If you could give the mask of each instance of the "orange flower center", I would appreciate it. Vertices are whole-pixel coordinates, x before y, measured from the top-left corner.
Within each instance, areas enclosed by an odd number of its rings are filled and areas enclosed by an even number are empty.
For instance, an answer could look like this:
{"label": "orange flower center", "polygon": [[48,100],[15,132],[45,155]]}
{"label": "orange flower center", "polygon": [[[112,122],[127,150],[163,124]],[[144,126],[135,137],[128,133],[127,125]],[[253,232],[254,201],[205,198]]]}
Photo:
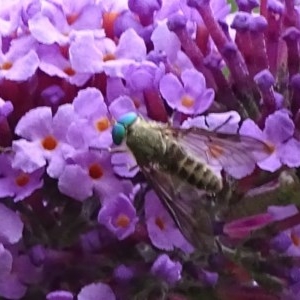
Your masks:
{"label": "orange flower center", "polygon": [[130,220],[128,216],[124,214],[120,214],[117,218],[116,221],[116,225],[119,227],[125,228],[129,225],[130,221]]}
{"label": "orange flower center", "polygon": [[69,67],[65,68],[63,71],[69,76],[73,76],[77,73],[76,72],[73,68]]}
{"label": "orange flower center", "polygon": [[1,67],[1,69],[5,70],[9,70],[13,65],[13,63],[9,62],[4,62]]}
{"label": "orange flower center", "polygon": [[104,131],[110,126],[110,122],[107,117],[103,117],[101,118],[97,121],[96,126],[97,130],[101,132]]}
{"label": "orange flower center", "polygon": [[78,18],[78,14],[71,14],[67,16],[66,19],[69,25],[72,25]]}
{"label": "orange flower center", "polygon": [[161,229],[159,230],[164,230],[165,229],[165,225],[163,221],[160,217],[157,217],[155,220],[155,224]]}
{"label": "orange flower center", "polygon": [[94,179],[98,179],[102,177],[104,173],[100,165],[96,163],[95,163],[91,165],[90,164],[89,171],[89,176]]}
{"label": "orange flower center", "polygon": [[17,185],[21,187],[22,187],[28,184],[30,180],[29,176],[27,175],[29,174],[24,173],[20,173],[15,179],[16,186]]}
{"label": "orange flower center", "polygon": [[181,101],[182,105],[188,108],[189,108],[193,106],[195,101],[194,100],[193,98],[187,95],[186,95],[182,97]]}
{"label": "orange flower center", "polygon": [[56,139],[51,135],[50,135],[46,137],[42,140],[42,145],[44,149],[51,151],[55,149],[56,148],[58,143]]}
{"label": "orange flower center", "polygon": [[103,15],[103,25],[102,25],[105,31],[106,36],[112,39],[115,36],[114,31],[114,23],[119,14],[115,12],[105,12]]}
{"label": "orange flower center", "polygon": [[114,59],[116,58],[114,54],[110,53],[108,53],[103,56],[103,60],[104,62],[112,60],[116,60]]}
{"label": "orange flower center", "polygon": [[300,246],[300,238],[297,234],[292,232],[291,235],[291,239],[294,245],[296,246]]}

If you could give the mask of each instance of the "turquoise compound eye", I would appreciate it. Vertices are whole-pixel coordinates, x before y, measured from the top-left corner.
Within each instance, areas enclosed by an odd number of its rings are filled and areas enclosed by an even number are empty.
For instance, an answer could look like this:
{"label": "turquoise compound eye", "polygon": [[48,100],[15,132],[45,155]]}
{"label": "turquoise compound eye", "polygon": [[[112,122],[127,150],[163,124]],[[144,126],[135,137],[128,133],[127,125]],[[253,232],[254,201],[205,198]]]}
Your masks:
{"label": "turquoise compound eye", "polygon": [[135,121],[138,117],[138,115],[134,112],[130,112],[125,114],[117,120],[118,123],[123,125],[125,128],[129,126],[135,122]]}
{"label": "turquoise compound eye", "polygon": [[113,126],[112,133],[112,138],[115,145],[120,145],[122,142],[126,134],[126,130],[124,126],[121,124],[117,123]]}

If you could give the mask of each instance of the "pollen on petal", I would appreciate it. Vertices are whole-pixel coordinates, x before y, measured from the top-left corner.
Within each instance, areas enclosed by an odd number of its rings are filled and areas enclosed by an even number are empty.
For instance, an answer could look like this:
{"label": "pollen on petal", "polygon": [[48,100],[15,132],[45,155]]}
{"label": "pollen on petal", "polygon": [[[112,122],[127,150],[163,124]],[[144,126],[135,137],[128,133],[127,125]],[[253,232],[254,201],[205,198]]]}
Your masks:
{"label": "pollen on petal", "polygon": [[91,165],[90,165],[89,169],[89,173],[90,177],[94,179],[98,179],[102,177],[103,175],[104,174],[102,169],[100,165],[96,163],[95,163]]}
{"label": "pollen on petal", "polygon": [[221,156],[224,152],[224,150],[221,146],[212,144],[209,147],[209,151],[212,157],[217,158]]}
{"label": "pollen on petal", "polygon": [[163,221],[160,217],[157,217],[155,220],[155,224],[162,230],[166,229],[165,228],[165,225]]}
{"label": "pollen on petal", "polygon": [[73,76],[77,73],[76,72],[73,68],[69,67],[65,68],[63,71],[69,76]]}
{"label": "pollen on petal", "polygon": [[119,13],[113,12],[104,12],[103,15],[103,27],[107,36],[107,37],[112,38],[114,37],[114,23],[116,19],[119,15]]}
{"label": "pollen on petal", "polygon": [[54,136],[48,135],[50,136],[45,137],[42,141],[42,145],[44,149],[51,151],[55,149],[56,148],[58,143]]}
{"label": "pollen on petal", "polygon": [[114,54],[110,53],[108,53],[103,56],[103,60],[104,62],[112,60],[116,60],[114,59],[116,58]]}
{"label": "pollen on petal", "polygon": [[125,228],[130,224],[130,220],[128,216],[124,214],[121,213],[117,218],[115,224],[119,227]]}
{"label": "pollen on petal", "polygon": [[97,119],[96,126],[97,130],[101,132],[107,130],[105,129],[109,128],[110,124],[110,122],[107,117],[104,117],[100,118],[98,121]]}
{"label": "pollen on petal", "polygon": [[296,234],[292,232],[291,235],[291,239],[294,245],[296,246],[300,246],[300,237]]}
{"label": "pollen on petal", "polygon": [[72,25],[78,18],[78,14],[71,14],[66,17],[66,18],[69,25]]}
{"label": "pollen on petal", "polygon": [[28,174],[24,173],[20,173],[15,179],[15,181],[16,185],[22,187],[28,184],[30,180],[30,176],[29,178]]}
{"label": "pollen on petal", "polygon": [[187,95],[186,95],[182,97],[181,100],[181,104],[186,107],[189,108],[193,106],[195,102],[195,100],[191,97]]}
{"label": "pollen on petal", "polygon": [[13,65],[13,63],[9,62],[4,62],[1,66],[0,68],[3,70],[7,70],[11,69],[11,68]]}

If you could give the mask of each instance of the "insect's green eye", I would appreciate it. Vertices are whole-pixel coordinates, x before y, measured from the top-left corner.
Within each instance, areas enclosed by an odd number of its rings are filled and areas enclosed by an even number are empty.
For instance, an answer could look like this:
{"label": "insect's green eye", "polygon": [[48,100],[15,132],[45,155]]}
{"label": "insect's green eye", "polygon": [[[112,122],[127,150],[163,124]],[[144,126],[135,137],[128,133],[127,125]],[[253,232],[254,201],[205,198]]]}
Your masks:
{"label": "insect's green eye", "polygon": [[126,130],[124,126],[122,124],[118,123],[117,123],[113,126],[112,133],[112,138],[115,145],[120,145],[122,142],[126,134]]}
{"label": "insect's green eye", "polygon": [[130,112],[125,114],[117,120],[117,123],[122,124],[125,128],[129,126],[134,123],[138,116],[135,112]]}

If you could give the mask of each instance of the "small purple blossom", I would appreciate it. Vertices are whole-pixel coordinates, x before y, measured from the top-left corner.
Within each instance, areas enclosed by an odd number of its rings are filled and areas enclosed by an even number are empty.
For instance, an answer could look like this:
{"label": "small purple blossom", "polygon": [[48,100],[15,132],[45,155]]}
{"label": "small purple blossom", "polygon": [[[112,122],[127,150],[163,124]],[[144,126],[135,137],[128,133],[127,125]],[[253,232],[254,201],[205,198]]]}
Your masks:
{"label": "small purple blossom", "polygon": [[124,239],[134,232],[136,223],[137,224],[138,220],[135,209],[130,200],[123,194],[119,194],[116,198],[108,201],[104,204],[99,213],[98,218],[99,223],[105,225],[110,231],[114,233],[119,240]]}
{"label": "small purple blossom", "polygon": [[147,228],[149,235],[151,241],[157,248],[170,251],[176,247],[188,253],[192,251],[191,245],[186,241],[177,227],[169,214],[165,209],[159,199],[153,191],[146,194],[145,203],[145,213]]}
{"label": "small purple blossom", "polygon": [[[186,70],[182,72],[181,76],[182,84],[179,80],[174,74],[167,74],[163,76],[160,82],[160,90],[162,95],[165,99],[170,107],[173,109],[189,115],[194,115],[202,113],[206,111],[211,105],[214,99],[214,92],[211,88],[206,88],[205,79],[202,74],[192,69],[190,70]],[[197,85],[194,83],[197,82]]]}
{"label": "small purple blossom", "polygon": [[102,283],[96,283],[88,285],[87,285],[82,288],[78,295],[78,300],[95,300],[100,298],[110,300],[115,300],[116,298],[113,292],[109,286],[109,285]]}
{"label": "small purple blossom", "polygon": [[181,279],[181,277],[182,265],[178,262],[172,261],[167,254],[161,254],[156,260],[153,264],[151,268],[151,272],[152,274],[160,277],[165,280],[168,284],[172,285],[174,284]]}

